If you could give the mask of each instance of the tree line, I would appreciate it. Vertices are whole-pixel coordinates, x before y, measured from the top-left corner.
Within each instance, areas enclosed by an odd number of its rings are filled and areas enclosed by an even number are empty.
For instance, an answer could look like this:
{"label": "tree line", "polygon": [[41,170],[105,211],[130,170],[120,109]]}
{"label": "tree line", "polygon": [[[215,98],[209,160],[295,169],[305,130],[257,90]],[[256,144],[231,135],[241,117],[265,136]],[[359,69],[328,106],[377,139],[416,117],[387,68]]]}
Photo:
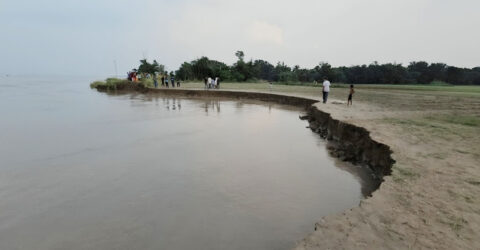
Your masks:
{"label": "tree line", "polygon": [[[376,61],[368,65],[334,67],[323,61],[313,68],[302,68],[297,65],[293,67],[286,65],[282,62],[279,62],[275,65],[261,59],[246,61],[244,59],[245,54],[241,51],[236,52],[237,61],[232,65],[228,65],[220,61],[212,60],[207,57],[202,57],[189,62],[184,62],[177,71],[169,73],[179,79],[185,81],[202,80],[206,77],[219,77],[224,81],[240,82],[264,80],[265,81],[287,83],[310,83],[316,81],[320,81],[325,78],[335,82],[354,84],[427,84],[438,81],[456,85],[480,85],[480,67],[470,68],[460,68],[442,63],[412,62],[407,66],[395,63],[378,64]],[[142,64],[149,63],[145,60],[141,60]],[[165,68],[161,64],[159,68]]]}

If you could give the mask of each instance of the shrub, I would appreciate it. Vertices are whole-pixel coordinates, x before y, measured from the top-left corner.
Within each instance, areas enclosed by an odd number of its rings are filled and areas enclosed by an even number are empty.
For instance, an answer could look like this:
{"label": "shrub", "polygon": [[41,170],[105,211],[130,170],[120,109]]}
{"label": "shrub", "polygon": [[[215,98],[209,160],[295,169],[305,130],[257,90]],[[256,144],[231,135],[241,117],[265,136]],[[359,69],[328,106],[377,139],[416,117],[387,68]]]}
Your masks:
{"label": "shrub", "polygon": [[92,88],[109,90],[113,90],[122,89],[128,84],[129,84],[129,81],[125,79],[111,78],[107,78],[106,81],[95,81],[90,84],[91,89]]}
{"label": "shrub", "polygon": [[91,83],[90,86],[92,89],[95,88],[99,87],[97,86],[101,86],[105,85],[105,82],[101,81],[95,81]]}

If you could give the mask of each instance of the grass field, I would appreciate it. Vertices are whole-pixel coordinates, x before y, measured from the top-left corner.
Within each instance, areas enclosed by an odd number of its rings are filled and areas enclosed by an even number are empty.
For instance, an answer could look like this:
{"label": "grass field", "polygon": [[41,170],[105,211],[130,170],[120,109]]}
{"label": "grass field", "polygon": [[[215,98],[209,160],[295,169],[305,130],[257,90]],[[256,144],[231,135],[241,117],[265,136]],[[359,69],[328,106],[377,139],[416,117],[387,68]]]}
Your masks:
{"label": "grass field", "polygon": [[[448,111],[456,111],[460,113],[470,113],[476,115],[480,115],[480,86],[440,86],[418,85],[360,85],[355,85],[354,102],[358,101],[396,110],[409,110],[437,111],[441,110]],[[298,95],[320,99],[321,95],[321,87],[304,86],[296,85],[286,85],[262,83],[221,83],[221,89],[227,90],[255,91],[276,93],[292,95]],[[330,98],[345,101],[348,95],[348,85],[342,84],[333,84],[330,94]],[[187,82],[182,84],[181,88],[198,89],[204,89],[204,83]]]}
{"label": "grass field", "polygon": [[[445,86],[429,85],[401,85],[365,84],[355,84],[356,89],[390,90],[409,91],[439,92],[452,93],[450,94],[459,93],[463,93],[474,96],[480,96],[480,86],[461,86],[449,85]],[[231,83],[227,82],[221,84],[222,89],[231,89],[254,90],[269,91],[273,89],[277,91],[300,92],[300,93],[314,90],[321,89],[321,84],[309,84],[305,85],[295,84],[274,84],[271,86],[267,83]],[[189,88],[202,88],[204,87],[203,83],[195,82],[182,83],[182,87]],[[349,88],[350,84],[333,83],[331,88]]]}

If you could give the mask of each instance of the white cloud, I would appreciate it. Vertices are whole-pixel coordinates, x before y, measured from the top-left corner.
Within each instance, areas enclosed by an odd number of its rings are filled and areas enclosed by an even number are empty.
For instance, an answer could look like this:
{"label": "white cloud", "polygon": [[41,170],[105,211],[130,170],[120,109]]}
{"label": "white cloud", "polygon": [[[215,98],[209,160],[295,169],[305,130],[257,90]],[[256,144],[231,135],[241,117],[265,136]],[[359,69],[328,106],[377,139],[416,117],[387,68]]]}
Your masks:
{"label": "white cloud", "polygon": [[276,45],[282,45],[284,41],[283,30],[278,26],[262,21],[256,21],[251,23],[247,29],[246,34],[249,41],[256,43],[271,45],[271,44]]}

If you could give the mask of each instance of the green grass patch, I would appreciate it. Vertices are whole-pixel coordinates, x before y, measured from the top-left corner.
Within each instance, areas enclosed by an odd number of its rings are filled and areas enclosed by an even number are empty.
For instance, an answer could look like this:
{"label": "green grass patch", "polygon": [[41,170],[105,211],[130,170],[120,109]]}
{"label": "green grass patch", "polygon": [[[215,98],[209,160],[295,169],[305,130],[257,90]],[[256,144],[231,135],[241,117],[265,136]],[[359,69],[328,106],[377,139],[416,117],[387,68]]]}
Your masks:
{"label": "green grass patch", "polygon": [[480,127],[480,118],[479,116],[471,115],[459,115],[456,114],[452,115],[446,115],[432,116],[428,116],[426,117],[427,119],[437,121],[444,122],[452,124],[459,125],[474,127]]}
{"label": "green grass patch", "polygon": [[95,81],[91,83],[90,86],[92,89],[95,88],[100,87],[98,86],[103,86],[107,83],[103,81]]}
{"label": "green grass patch", "polygon": [[[400,84],[354,84],[355,87],[360,94],[364,90],[371,92],[376,90],[380,93],[389,92],[398,93],[427,94],[464,97],[480,97],[480,86],[470,85],[451,85],[437,81],[430,84],[418,84],[414,85]],[[302,93],[309,92],[321,92],[322,82],[315,83],[311,82],[306,83],[298,82],[275,82],[272,84],[262,81],[257,82],[222,82],[220,87],[224,89],[268,91],[272,90],[280,92]],[[203,82],[193,81],[185,81],[185,87],[190,88],[203,88]],[[342,83],[332,83],[331,88],[336,89],[344,89],[349,88],[350,84]]]}
{"label": "green grass patch", "polygon": [[95,81],[90,84],[90,87],[93,88],[99,89],[114,90],[120,89],[124,87],[125,85],[129,83],[129,81],[125,79],[112,78],[108,78],[104,81]]}
{"label": "green grass patch", "polygon": [[[311,82],[275,82],[272,84],[276,85],[280,85],[295,86],[313,87],[317,88],[319,87],[323,87],[322,82],[315,83]],[[332,86],[333,88],[333,83]]]}
{"label": "green grass patch", "polygon": [[446,82],[436,80],[434,81],[433,81],[428,85],[433,86],[451,86],[453,85]]}
{"label": "green grass patch", "polygon": [[408,119],[390,118],[386,118],[385,121],[394,124],[402,125],[406,127],[414,126],[423,127],[427,127],[441,129],[444,127],[434,124],[430,121],[422,119],[423,118],[415,119]]}
{"label": "green grass patch", "polygon": [[406,128],[410,129],[414,127],[420,127],[430,129],[429,131],[434,135],[438,136],[443,137],[447,134],[453,134],[458,135],[463,137],[461,133],[459,133],[459,128],[451,125],[457,125],[464,126],[464,128],[480,128],[480,117],[473,115],[463,115],[453,114],[447,115],[441,114],[443,115],[430,115],[423,117],[415,119],[409,119],[389,118],[385,119],[385,121],[392,124],[396,124]]}
{"label": "green grass patch", "polygon": [[145,79],[145,78],[141,80],[140,83],[141,84],[145,85],[143,86],[145,87],[152,88],[156,87],[154,86],[154,82],[152,78]]}
{"label": "green grass patch", "polygon": [[[440,82],[433,82],[432,84],[418,85],[390,84],[392,85],[384,84],[355,84],[355,87],[361,89],[366,89],[391,90],[414,91],[429,91],[440,92],[457,93],[461,93],[475,95],[480,95],[480,86],[474,85],[454,85],[444,84]],[[348,86],[347,83],[343,85]]]}
{"label": "green grass patch", "polygon": [[[462,139],[471,139],[471,134],[476,133],[480,127],[480,122],[478,117],[466,115],[450,115],[441,114],[437,115],[430,115],[422,117],[406,119],[394,118],[387,118],[383,120],[390,124],[397,125],[409,133],[414,134],[422,141],[427,142],[430,136],[434,136],[446,140],[451,140],[452,138],[459,137]],[[426,155],[429,157],[433,157],[441,160],[444,156]],[[470,153],[469,151],[464,153]]]}

